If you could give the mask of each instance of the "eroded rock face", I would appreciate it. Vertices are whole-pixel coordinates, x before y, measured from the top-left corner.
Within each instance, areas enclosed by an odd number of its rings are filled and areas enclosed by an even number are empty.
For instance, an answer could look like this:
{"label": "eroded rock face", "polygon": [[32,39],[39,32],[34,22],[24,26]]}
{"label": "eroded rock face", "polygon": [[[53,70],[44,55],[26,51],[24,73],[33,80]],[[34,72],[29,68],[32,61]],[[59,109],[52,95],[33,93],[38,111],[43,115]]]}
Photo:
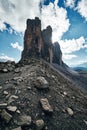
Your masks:
{"label": "eroded rock face", "polygon": [[41,57],[47,61],[51,63],[53,62],[57,63],[61,65],[62,63],[62,55],[59,44],[57,43],[52,44],[52,30],[51,26],[49,26],[45,29],[41,31],[41,20],[37,17],[34,18],[36,19],[28,19],[27,22],[27,26],[25,31],[24,40],[24,49],[22,53],[22,56],[21,61],[26,60],[24,59],[29,59],[29,57],[37,57],[35,58]]}
{"label": "eroded rock face", "polygon": [[58,64],[61,65],[62,65],[62,54],[59,43],[57,42],[56,41],[53,45],[53,55],[54,53],[53,58],[53,62]]}
{"label": "eroded rock face", "polygon": [[41,33],[41,20],[40,22],[39,18],[36,17],[35,20],[33,18],[32,20],[30,19],[27,20],[27,27],[25,31],[24,40],[24,49],[22,55],[22,59],[25,59],[31,56],[37,57],[36,56],[38,57],[40,55],[42,47],[43,47],[43,43]]}
{"label": "eroded rock face", "polygon": [[52,30],[51,26],[48,26],[47,28],[42,31],[42,37],[44,44],[44,54],[42,54],[42,55],[46,61],[50,62],[51,63],[52,63],[53,57],[53,51],[52,38]]}

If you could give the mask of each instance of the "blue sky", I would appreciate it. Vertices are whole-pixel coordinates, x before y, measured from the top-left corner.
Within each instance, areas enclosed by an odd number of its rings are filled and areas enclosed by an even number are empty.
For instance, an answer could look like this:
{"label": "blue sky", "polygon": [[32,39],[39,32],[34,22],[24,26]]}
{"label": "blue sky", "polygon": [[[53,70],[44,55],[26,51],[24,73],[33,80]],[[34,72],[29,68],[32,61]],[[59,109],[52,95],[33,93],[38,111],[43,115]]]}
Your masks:
{"label": "blue sky", "polygon": [[13,60],[17,61],[20,60],[22,49],[23,51],[23,39],[24,33],[26,26],[26,19],[29,18],[33,18],[37,16],[41,19],[42,23],[42,29],[46,28],[46,26],[51,25],[53,29],[53,42],[58,41],[61,47],[61,48],[63,55],[63,61],[70,66],[75,66],[82,63],[87,62],[87,14],[87,0],[0,0],[0,61]]}

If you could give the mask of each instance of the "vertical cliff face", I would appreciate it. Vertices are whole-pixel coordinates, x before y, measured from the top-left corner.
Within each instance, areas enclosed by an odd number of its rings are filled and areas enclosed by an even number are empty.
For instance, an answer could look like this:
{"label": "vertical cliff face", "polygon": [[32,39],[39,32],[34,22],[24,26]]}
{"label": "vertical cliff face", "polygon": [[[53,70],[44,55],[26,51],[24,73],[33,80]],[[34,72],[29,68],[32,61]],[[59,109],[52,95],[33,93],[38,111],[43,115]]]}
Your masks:
{"label": "vertical cliff face", "polygon": [[32,56],[37,57],[41,54],[41,50],[43,47],[43,42],[41,34],[41,20],[40,22],[39,18],[36,17],[35,20],[28,19],[27,22],[27,27],[25,31],[24,40],[24,49],[22,55],[22,59],[25,59],[31,56],[34,57]]}
{"label": "vertical cliff face", "polygon": [[53,46],[52,43],[52,30],[51,26],[48,26],[47,28],[42,31],[42,37],[44,45],[44,54],[43,55],[44,59],[51,63],[52,63],[53,56],[53,52],[52,47]]}
{"label": "vertical cliff face", "polygon": [[41,31],[41,20],[37,17],[34,19],[28,19],[27,22],[27,26],[25,31],[24,40],[24,49],[22,53],[21,61],[29,58],[30,57],[41,57],[47,61],[51,63],[53,63],[51,62],[57,63],[61,65],[62,63],[62,55],[59,44],[57,42],[53,44],[52,43],[52,30],[51,26],[49,26],[45,29]]}
{"label": "vertical cliff face", "polygon": [[53,45],[53,62],[58,64],[61,65],[62,65],[62,54],[59,43],[57,42],[56,41]]}

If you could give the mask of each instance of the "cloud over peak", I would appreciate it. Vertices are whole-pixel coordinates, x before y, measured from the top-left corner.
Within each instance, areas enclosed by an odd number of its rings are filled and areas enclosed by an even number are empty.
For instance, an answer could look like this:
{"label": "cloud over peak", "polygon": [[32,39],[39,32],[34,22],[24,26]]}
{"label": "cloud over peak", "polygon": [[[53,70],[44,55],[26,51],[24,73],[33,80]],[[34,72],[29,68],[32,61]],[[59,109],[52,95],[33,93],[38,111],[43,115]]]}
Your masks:
{"label": "cloud over peak", "polygon": [[64,2],[66,7],[68,7],[73,8],[75,5],[75,1],[77,0],[65,0]]}
{"label": "cloud over peak", "polygon": [[25,23],[27,18],[34,18],[36,16],[40,16],[40,12],[39,8],[40,0],[0,0],[0,17],[4,24],[4,22],[5,22],[11,25],[11,26],[15,31],[19,32],[23,32],[25,28],[26,23],[25,25]]}
{"label": "cloud over peak", "polygon": [[68,31],[70,25],[69,20],[67,17],[67,12],[64,8],[60,7],[57,5],[58,1],[56,0],[54,1],[56,2],[52,3],[50,1],[49,5],[43,5],[41,10],[41,14],[42,26],[44,28],[46,28],[47,25],[51,25],[51,26],[53,30],[53,41],[58,41],[60,38],[61,40],[61,38],[66,31]]}
{"label": "cloud over peak", "polygon": [[73,54],[75,52],[80,50],[81,49],[87,49],[87,46],[86,39],[82,36],[77,39],[73,39],[67,40],[68,39],[64,40],[60,40],[59,43],[60,43],[61,49],[63,53],[63,58],[66,59],[70,60],[70,59],[78,57],[77,56]]}
{"label": "cloud over peak", "polygon": [[87,48],[87,45],[85,43],[85,39],[82,35],[81,37],[77,39],[73,39],[67,40],[68,39],[64,40],[60,40],[60,44],[62,51],[62,52],[67,53],[68,53],[68,54],[73,52],[78,51],[83,48]]}
{"label": "cloud over peak", "polygon": [[[65,6],[66,7],[67,7],[71,8],[75,10],[84,18],[85,18],[86,22],[87,20],[87,0],[77,0],[79,1],[75,0],[64,0]],[[76,3],[77,3],[77,4],[76,5]]]}
{"label": "cloud over peak", "polygon": [[[0,0],[0,17],[2,22],[0,22],[0,29],[5,29],[5,27],[4,22],[9,24],[11,27],[12,28],[17,32],[24,32],[24,31],[26,27],[26,19],[29,18],[34,18],[36,16],[40,17],[42,21],[42,28],[44,28],[49,25],[51,25],[53,29],[53,40],[55,40],[55,41],[59,39],[61,39],[62,35],[67,31],[68,31],[70,25],[69,20],[67,17],[67,13],[66,9],[65,9],[61,7],[61,8],[57,5],[58,1],[59,0],[55,0],[54,3],[51,3],[50,1],[49,5],[44,5],[43,2],[44,1],[46,0]],[[43,6],[40,6],[40,4],[41,2],[42,3],[41,5]]]}
{"label": "cloud over peak", "polygon": [[87,0],[82,0],[78,2],[78,5],[76,9],[77,9],[78,13],[80,13],[81,16],[85,18],[86,22],[87,20]]}

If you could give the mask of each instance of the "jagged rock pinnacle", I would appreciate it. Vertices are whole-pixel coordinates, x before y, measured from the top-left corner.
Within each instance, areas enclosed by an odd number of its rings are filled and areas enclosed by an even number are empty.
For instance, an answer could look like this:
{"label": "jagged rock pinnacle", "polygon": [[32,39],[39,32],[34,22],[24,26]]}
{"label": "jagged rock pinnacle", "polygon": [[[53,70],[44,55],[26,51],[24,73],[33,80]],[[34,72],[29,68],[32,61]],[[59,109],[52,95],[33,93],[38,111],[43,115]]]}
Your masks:
{"label": "jagged rock pinnacle", "polygon": [[[58,44],[53,44],[52,41],[52,30],[51,26],[49,26],[45,29],[41,31],[41,20],[37,17],[34,18],[36,19],[27,19],[27,26],[25,31],[24,40],[24,49],[22,53],[21,61],[26,60],[24,59],[29,59],[29,57],[33,57],[37,58],[40,57],[51,63],[54,62],[60,64],[62,64],[62,55],[59,44],[57,43]],[[54,48],[56,48],[57,45],[58,53],[57,50]]]}

